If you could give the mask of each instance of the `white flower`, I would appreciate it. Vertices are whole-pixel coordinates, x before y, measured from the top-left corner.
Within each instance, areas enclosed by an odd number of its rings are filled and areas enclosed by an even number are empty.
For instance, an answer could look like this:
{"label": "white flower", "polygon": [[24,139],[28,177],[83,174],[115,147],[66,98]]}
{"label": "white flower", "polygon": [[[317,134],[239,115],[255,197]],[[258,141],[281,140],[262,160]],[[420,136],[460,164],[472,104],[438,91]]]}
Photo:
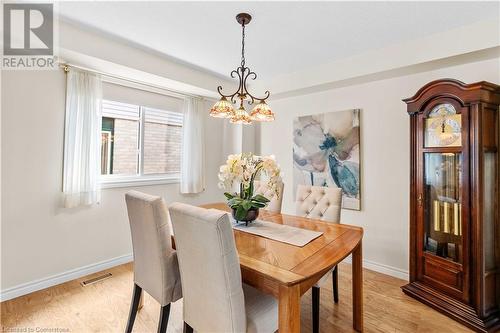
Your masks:
{"label": "white flower", "polygon": [[229,155],[224,165],[220,166],[218,177],[220,181],[218,184],[219,187],[227,190],[231,190],[234,183],[242,184],[244,189],[247,189],[252,181],[257,178],[260,174],[264,175],[269,189],[277,196],[279,195],[278,186],[279,182],[281,182],[280,169],[277,163],[276,163],[274,155],[268,156],[258,156],[251,153],[239,154]]}

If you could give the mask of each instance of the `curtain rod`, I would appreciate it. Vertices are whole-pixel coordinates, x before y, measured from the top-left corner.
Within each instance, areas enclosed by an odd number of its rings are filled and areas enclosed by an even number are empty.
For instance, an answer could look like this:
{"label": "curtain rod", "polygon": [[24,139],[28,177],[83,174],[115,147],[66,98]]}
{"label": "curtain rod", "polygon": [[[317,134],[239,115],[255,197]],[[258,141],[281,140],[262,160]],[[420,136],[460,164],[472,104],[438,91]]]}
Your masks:
{"label": "curtain rod", "polygon": [[101,76],[117,80],[124,81],[147,87],[157,89],[165,92],[164,94],[168,96],[180,98],[188,97],[207,98],[213,99],[213,97],[208,96],[204,96],[193,94],[191,94],[175,90],[152,84],[146,82],[125,77],[113,74],[108,73],[85,67],[68,63],[59,63],[59,66],[63,69],[65,73],[69,72],[69,68],[74,68],[85,71],[101,75]]}

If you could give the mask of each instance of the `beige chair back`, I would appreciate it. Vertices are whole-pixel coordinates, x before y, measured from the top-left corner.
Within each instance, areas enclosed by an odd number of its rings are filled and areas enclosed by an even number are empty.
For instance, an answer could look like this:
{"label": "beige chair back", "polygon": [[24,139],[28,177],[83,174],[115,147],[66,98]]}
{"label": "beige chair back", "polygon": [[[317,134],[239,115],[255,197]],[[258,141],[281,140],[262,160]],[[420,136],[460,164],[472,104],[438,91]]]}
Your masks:
{"label": "beige chair back", "polygon": [[154,298],[163,306],[180,299],[182,295],[176,251],[172,249],[170,224],[166,205],[162,198],[135,191],[129,191],[125,196],[131,231],[134,261],[134,282]]}
{"label": "beige chair back", "polygon": [[174,203],[169,207],[175,238],[176,248],[178,253],[183,293],[183,301],[184,321],[196,331],[203,332],[246,332],[246,325],[245,304],[241,276],[239,260],[232,229],[227,213],[216,210],[201,208],[180,203]]}
{"label": "beige chair back", "polygon": [[260,194],[268,198],[272,198],[268,205],[263,209],[270,212],[277,213],[281,213],[282,204],[284,187],[284,183],[280,182],[278,185],[278,189],[279,197],[273,197],[275,193],[268,188],[266,182],[262,181],[257,181],[257,179],[254,183],[254,194]]}
{"label": "beige chair back", "polygon": [[304,217],[318,219],[335,223],[340,223],[341,208],[342,202],[342,192],[340,188],[314,186],[302,185],[298,185],[296,196],[296,215]]}

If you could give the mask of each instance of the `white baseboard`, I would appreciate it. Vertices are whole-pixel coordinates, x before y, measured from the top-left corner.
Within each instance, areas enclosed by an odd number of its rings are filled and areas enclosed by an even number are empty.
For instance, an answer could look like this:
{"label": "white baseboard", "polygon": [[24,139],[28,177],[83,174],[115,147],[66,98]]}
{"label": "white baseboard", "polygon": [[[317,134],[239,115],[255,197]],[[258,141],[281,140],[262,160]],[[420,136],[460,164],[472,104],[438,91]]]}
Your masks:
{"label": "white baseboard", "polygon": [[[409,273],[408,271],[397,268],[387,265],[378,263],[368,260],[363,260],[363,268],[364,268],[378,272],[384,274],[408,281],[409,279]],[[350,256],[342,261],[347,263],[351,263],[351,258]]]}
{"label": "white baseboard", "polygon": [[28,294],[40,290],[79,278],[91,274],[117,266],[126,263],[133,261],[133,254],[129,254],[118,257],[93,264],[88,265],[51,276],[5,289],[0,291],[0,301],[4,301]]}

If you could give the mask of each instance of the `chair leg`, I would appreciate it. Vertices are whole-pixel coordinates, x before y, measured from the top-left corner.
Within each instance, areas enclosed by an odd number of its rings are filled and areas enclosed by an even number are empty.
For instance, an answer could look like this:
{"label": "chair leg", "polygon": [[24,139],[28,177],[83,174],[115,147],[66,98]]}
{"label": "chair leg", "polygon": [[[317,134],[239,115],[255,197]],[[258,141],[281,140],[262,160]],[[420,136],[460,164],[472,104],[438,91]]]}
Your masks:
{"label": "chair leg", "polygon": [[312,313],[313,329],[313,333],[318,333],[319,331],[319,317],[320,297],[320,287],[314,286],[312,288]]}
{"label": "chair leg", "polygon": [[183,329],[183,333],[193,333],[193,329],[190,325],[185,322],[184,321]]}
{"label": "chair leg", "polygon": [[158,327],[158,333],[166,333],[167,329],[170,311],[170,303],[166,305],[161,307],[160,314],[159,322]]}
{"label": "chair leg", "polygon": [[139,301],[138,310],[139,311],[143,308],[144,304],[144,293],[141,293],[141,296]]}
{"label": "chair leg", "polygon": [[142,292],[142,288],[140,287],[136,284],[134,284],[134,286],[131,305],[130,310],[128,321],[125,333],[131,333],[134,323],[138,308]]}
{"label": "chair leg", "polygon": [[338,291],[338,267],[336,266],[333,271],[332,274],[333,294],[334,302],[337,303],[339,302]]}

